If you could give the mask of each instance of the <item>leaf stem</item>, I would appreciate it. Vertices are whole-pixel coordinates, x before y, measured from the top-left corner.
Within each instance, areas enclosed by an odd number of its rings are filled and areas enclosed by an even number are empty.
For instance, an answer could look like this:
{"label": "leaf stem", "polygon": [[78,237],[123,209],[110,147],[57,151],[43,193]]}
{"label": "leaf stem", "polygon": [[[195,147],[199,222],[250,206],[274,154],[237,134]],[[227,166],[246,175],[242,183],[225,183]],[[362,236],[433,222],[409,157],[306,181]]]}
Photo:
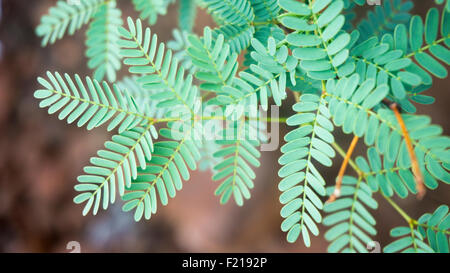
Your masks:
{"label": "leaf stem", "polygon": [[[333,202],[340,196],[343,177],[345,173],[347,166],[359,139],[359,137],[355,135],[345,155],[337,177],[336,184],[334,192],[330,197],[327,202]],[[360,178],[362,177],[361,173],[357,173]]]}
{"label": "leaf stem", "polygon": [[[348,160],[348,163],[354,170],[358,175],[364,176],[364,173],[356,164],[350,157]],[[336,151],[345,159],[347,153],[344,150],[340,145],[335,142],[331,144]]]}
{"label": "leaf stem", "polygon": [[394,103],[389,106],[394,113],[398,123],[399,123],[402,132],[411,161],[412,169],[416,182],[416,186],[418,194],[418,199],[422,199],[425,193],[425,189],[423,176],[419,166],[417,158],[407,129],[403,119],[399,111],[396,103]]}
{"label": "leaf stem", "polygon": [[407,221],[410,225],[415,223],[416,221],[414,220],[401,208],[389,197],[381,193],[381,194],[395,210]]}

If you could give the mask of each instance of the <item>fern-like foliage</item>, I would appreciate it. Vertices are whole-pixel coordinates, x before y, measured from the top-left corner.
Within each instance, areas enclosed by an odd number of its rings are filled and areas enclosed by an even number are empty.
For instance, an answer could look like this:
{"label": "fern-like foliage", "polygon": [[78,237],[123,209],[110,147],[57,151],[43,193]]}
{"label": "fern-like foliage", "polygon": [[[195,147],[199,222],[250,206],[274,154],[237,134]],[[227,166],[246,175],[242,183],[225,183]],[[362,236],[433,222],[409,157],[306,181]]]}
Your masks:
{"label": "fern-like foliage", "polygon": [[149,28],[143,30],[141,21],[139,19],[135,22],[130,18],[128,18],[128,30],[124,28],[119,28],[119,32],[122,38],[119,42],[121,55],[124,56],[124,63],[130,66],[129,72],[135,74],[140,74],[139,82],[145,89],[158,89],[162,91],[152,97],[159,100],[158,107],[180,107],[188,111],[188,114],[193,114],[193,106],[197,97],[197,88],[192,85],[192,78],[191,74],[184,78],[184,69],[178,66],[178,60],[172,57],[171,49],[165,52],[165,43],[158,44],[156,35],[152,36]]}
{"label": "fern-like foliage", "polygon": [[221,92],[223,86],[231,85],[232,80],[236,73],[238,67],[237,58],[237,54],[230,54],[230,46],[224,42],[224,36],[220,34],[213,44],[213,40],[212,31],[207,26],[204,30],[204,37],[201,39],[194,35],[190,35],[188,38],[190,46],[187,50],[187,52],[191,58],[194,65],[199,71],[195,73],[195,77],[199,80],[204,82],[199,87],[203,90],[214,92]]}
{"label": "fern-like foliage", "polygon": [[[251,128],[248,122],[242,120],[229,124],[231,125],[221,132],[224,139],[215,141],[217,144],[222,146],[222,149],[214,153],[213,156],[222,159],[213,169],[217,171],[212,178],[213,181],[223,180],[214,193],[221,196],[219,201],[224,204],[233,196],[237,205],[242,206],[244,199],[250,199],[250,191],[254,186],[253,179],[255,179],[256,175],[250,166],[259,167],[260,163],[258,159],[261,153],[256,149],[260,144],[259,139],[251,139],[250,134]],[[235,135],[229,135],[230,133]]]}
{"label": "fern-like foliage", "polygon": [[417,231],[410,227],[406,227],[402,226],[403,227],[397,227],[391,230],[390,235],[393,237],[398,239],[387,246],[382,250],[386,253],[402,252],[405,253],[433,253],[434,251],[425,243],[422,235]]}
{"label": "fern-like foliage", "polygon": [[[268,42],[268,40],[271,36],[274,40],[275,38],[276,45],[285,39],[285,35],[283,30],[279,27],[275,25],[271,24],[266,24],[268,25],[261,25],[256,27],[256,30],[253,36],[253,38],[257,39],[261,44],[266,45]],[[244,57],[245,58],[243,64],[243,65],[247,67],[251,65],[252,64],[257,64],[257,63],[251,56],[251,52],[253,52],[254,48],[250,45],[247,50],[247,52]]]}
{"label": "fern-like foliage", "polygon": [[109,203],[115,203],[116,187],[118,188],[120,197],[125,193],[125,187],[130,187],[132,178],[137,179],[137,165],[139,164],[142,169],[146,169],[146,161],[152,158],[153,143],[150,132],[156,132],[150,129],[153,125],[149,124],[145,127],[137,127],[112,137],[112,141],[105,142],[105,150],[98,150],[97,157],[93,157],[89,160],[92,165],[84,167],[85,174],[78,177],[79,184],[75,186],[75,191],[82,192],[73,199],[76,204],[86,202],[83,212],[84,216],[93,208],[93,215],[97,213],[101,202],[103,209],[107,209]]}
{"label": "fern-like foliage", "polygon": [[[346,48],[351,39],[349,34],[341,31],[346,19],[341,13],[344,7],[344,2],[340,0],[331,2],[329,1],[315,1],[308,4],[289,0],[280,0],[280,4],[283,9],[287,11],[280,20],[285,27],[295,30],[286,36],[286,41],[293,46],[292,51],[293,56],[300,60],[300,67],[307,72],[308,76],[314,79],[325,80],[336,77],[336,75],[345,76],[353,72],[355,64],[351,59],[347,59],[350,51]],[[307,22],[312,21],[312,24]]]}
{"label": "fern-like foliage", "polygon": [[218,100],[225,104],[231,102],[238,105],[245,106],[255,105],[255,101],[258,101],[264,110],[268,110],[268,98],[272,97],[276,105],[281,106],[282,102],[287,96],[286,87],[289,78],[295,86],[295,69],[297,65],[297,60],[288,54],[288,49],[285,45],[277,49],[275,39],[269,37],[267,47],[260,43],[256,38],[251,39],[252,46],[255,50],[251,53],[251,57],[255,60],[256,64],[251,64],[248,70],[239,72],[239,78],[235,78],[231,87],[222,88],[224,94],[217,97]]}
{"label": "fern-like foliage", "polygon": [[[366,246],[373,241],[373,237],[376,233],[375,225],[376,221],[366,207],[377,210],[378,204],[372,196],[372,190],[360,179],[356,179],[352,177],[344,176],[341,198],[334,202],[325,204],[324,211],[329,214],[323,219],[323,224],[330,227],[329,231],[325,234],[325,238],[332,243],[328,247],[328,252],[368,252]],[[335,190],[330,188],[329,195]]]}
{"label": "fern-like foliage", "polygon": [[[400,146],[400,141],[395,139],[397,134],[395,131],[391,133],[388,145],[393,146],[392,149],[398,153],[397,158],[389,159],[390,155],[395,152],[389,153],[382,158],[375,147],[369,148],[367,153],[368,163],[362,158],[359,159],[359,167],[366,172],[366,178],[368,183],[374,191],[380,189],[382,193],[390,197],[395,193],[402,198],[408,197],[408,191],[417,195],[413,174],[411,170],[410,161],[406,151],[406,147],[403,142]],[[428,154],[425,159],[425,163],[421,166],[425,184],[430,189],[435,189],[439,186],[436,179],[449,183],[449,173],[442,167],[442,163],[439,159],[433,158],[432,154]],[[431,131],[433,127],[431,126],[427,128],[420,128],[424,131]],[[417,148],[417,154],[422,156],[425,154]],[[434,139],[432,135],[430,139]],[[397,146],[395,141],[398,142]]]}
{"label": "fern-like foliage", "polygon": [[118,86],[120,90],[124,90],[130,94],[136,103],[139,109],[142,109],[142,112],[148,117],[154,119],[160,119],[164,117],[169,109],[163,108],[157,108],[158,101],[151,99],[152,95],[156,95],[161,91],[157,90],[146,90],[138,83],[138,79],[137,75],[132,77],[124,77],[121,81],[117,82],[117,86]]}
{"label": "fern-like foliage", "polygon": [[255,16],[255,22],[271,22],[276,19],[280,11],[280,7],[277,0],[251,0],[250,3],[253,9]]}
{"label": "fern-like foliage", "polygon": [[[372,172],[367,178],[372,190],[378,190],[378,184],[383,193],[388,196],[393,195],[392,185],[397,194],[403,197],[407,196],[407,187],[415,194],[415,184],[410,170],[411,162],[405,142],[402,138],[402,132],[392,112],[377,105],[385,97],[388,92],[387,86],[380,86],[374,89],[374,81],[369,78],[356,89],[359,76],[356,74],[348,80],[344,78],[336,83],[330,80],[327,84],[327,94],[330,94],[329,108],[335,125],[342,126],[344,133],[352,133],[359,137],[364,137],[365,144],[369,146],[368,155],[370,166],[362,160],[360,166],[365,172]],[[406,127],[410,133],[415,152],[421,163],[426,185],[433,189],[437,187],[436,179],[449,183],[449,174],[443,164],[448,164],[447,154],[450,143],[450,139],[442,135],[442,128],[430,124],[430,120],[427,116],[405,115],[403,117]],[[403,184],[397,175],[397,171],[407,183]],[[383,165],[380,155],[384,155]],[[379,108],[378,110],[370,110],[374,107]]]}
{"label": "fern-like foliage", "polygon": [[271,95],[277,105],[281,105],[282,101],[287,96],[285,91],[288,77],[295,83],[295,70],[297,63],[296,59],[288,55],[288,49],[285,45],[277,49],[275,39],[269,38],[267,48],[256,39],[252,39],[252,46],[256,49],[252,53],[252,57],[256,64],[251,64],[248,71],[243,71],[239,72],[239,77],[235,76],[237,68],[237,54],[228,55],[228,45],[223,43],[224,39],[222,35],[218,37],[213,47],[211,40],[212,36],[206,27],[203,42],[191,35],[190,41],[192,46],[188,51],[192,57],[195,65],[201,70],[195,74],[197,78],[204,81],[200,86],[201,89],[219,93],[215,102],[219,104],[226,105],[230,103],[243,106],[249,106],[259,99],[261,105],[264,110],[268,110],[268,99]]}
{"label": "fern-like foliage", "polygon": [[[318,236],[321,223],[328,228],[323,237],[330,242],[328,252],[366,252],[377,234],[375,217],[371,214],[383,199],[407,222],[407,226],[394,228],[390,233],[396,240],[383,248],[385,252],[449,252],[450,218],[448,206],[444,205],[416,220],[409,216],[392,198],[406,198],[413,194],[422,194],[422,184],[429,190],[439,189],[440,182],[450,184],[450,137],[444,136],[442,127],[433,124],[428,116],[416,114],[416,103],[432,104],[438,94],[429,95],[433,82],[447,77],[450,60],[449,1],[435,0],[443,9],[431,8],[424,19],[411,13],[413,1],[387,0],[374,7],[364,0],[179,0],[178,29],[174,31],[174,40],[162,44],[142,20],[154,25],[159,15],[164,15],[171,0],[134,0],[129,2],[141,14],[139,19],[128,18],[125,25],[116,0],[80,0],[80,5],[72,5],[60,0],[42,18],[36,32],[46,46],[88,24],[86,45],[87,65],[94,73],[84,78],[49,72],[37,80],[40,85],[34,93],[41,106],[62,120],[92,129],[106,124],[108,131],[117,130],[92,159],[77,182],[75,203],[84,204],[83,215],[105,209],[120,195],[124,211],[132,211],[135,220],[149,219],[156,213],[158,204],[167,205],[197,168],[212,171],[212,180],[218,183],[215,193],[222,204],[232,199],[241,207],[251,195],[251,189],[258,185],[255,169],[260,166],[261,150],[267,139],[265,122],[285,123],[293,129],[283,137],[286,143],[281,147],[279,177],[282,229],[291,243],[301,239],[306,246],[311,246],[311,236]],[[200,36],[193,32],[197,5],[206,9],[215,21],[216,27],[204,27]],[[336,181],[325,181],[323,172],[335,162],[336,153],[344,158]],[[337,126],[354,138],[346,152],[334,137]],[[286,107],[285,117],[266,117],[257,110],[268,111],[272,106]],[[363,8],[371,8],[366,18],[355,25],[356,12]],[[357,141],[366,147],[364,156],[352,157]],[[116,76],[122,64],[128,67],[130,75],[118,80]],[[357,176],[345,175],[351,167]]]}
{"label": "fern-like foliage", "polygon": [[100,81],[106,76],[109,82],[116,82],[116,71],[120,69],[121,65],[119,49],[117,42],[119,38],[117,28],[122,25],[121,12],[116,6],[116,2],[109,2],[102,5],[94,16],[94,20],[90,24],[89,29],[87,32],[87,39],[86,43],[88,48],[86,54],[89,59],[88,68],[95,69],[94,78]]}
{"label": "fern-like foliage", "polygon": [[140,18],[142,18],[142,20],[148,19],[148,23],[151,25],[155,24],[159,15],[165,15],[167,12],[167,7],[171,2],[171,0],[132,0],[132,2],[135,8],[139,13],[140,11]]}
{"label": "fern-like foliage", "polygon": [[447,205],[441,205],[432,213],[427,213],[420,217],[416,223],[417,229],[424,238],[427,238],[427,240],[432,249],[436,252],[443,253],[449,253],[450,220],[449,209]]}
{"label": "fern-like foliage", "polygon": [[288,242],[295,242],[301,233],[305,245],[310,246],[310,237],[309,232],[316,236],[320,233],[316,223],[322,222],[322,217],[319,211],[324,207],[320,197],[325,195],[325,181],[319,173],[313,160],[322,165],[327,166],[333,165],[331,160],[335,155],[335,151],[329,144],[334,142],[334,136],[329,132],[333,130],[333,125],[329,120],[330,116],[324,97],[310,94],[300,96],[300,102],[293,106],[294,111],[301,112],[290,117],[287,121],[288,126],[299,126],[284,137],[286,144],[280,148],[283,154],[279,159],[279,163],[284,166],[279,170],[279,176],[283,178],[279,184],[279,190],[283,192],[280,197],[280,202],[284,205],[280,215],[285,219],[280,227],[283,231],[288,232],[287,237]]}
{"label": "fern-like foliage", "polygon": [[219,21],[224,23],[238,25],[238,26],[250,24],[254,19],[255,15],[252,8],[249,0],[203,0],[203,1],[208,9]]}
{"label": "fern-like foliage", "polygon": [[425,25],[419,16],[413,16],[408,30],[402,25],[397,26],[395,30],[394,39],[395,49],[402,50],[409,57],[413,58],[420,66],[412,65],[410,69],[420,75],[425,85],[431,85],[432,79],[429,73],[438,78],[446,78],[448,74],[447,70],[439,61],[450,65],[449,51],[450,41],[450,14],[447,10],[442,12],[441,19],[437,9],[433,8],[428,11],[426,18]]}
{"label": "fern-like foliage", "polygon": [[408,71],[408,68],[413,64],[412,60],[404,55],[402,51],[393,49],[387,43],[379,42],[376,37],[372,37],[351,49],[351,56],[356,62],[356,71],[362,80],[367,79],[376,79],[377,86],[385,84],[390,88],[390,99],[398,102],[409,111],[407,101],[407,86],[417,86],[421,84],[421,77],[412,71]]}
{"label": "fern-like foliage", "polygon": [[408,23],[412,16],[409,12],[411,11],[414,5],[412,1],[394,0],[384,0],[379,6],[375,6],[374,11],[370,11],[367,13],[367,17],[360,22],[357,27],[361,34],[361,39],[366,39],[372,36],[380,38],[387,33],[393,33],[396,26],[400,24],[404,24]]}
{"label": "fern-like foliage", "polygon": [[414,253],[430,253],[434,252],[445,253],[449,253],[450,220],[449,209],[447,205],[441,205],[432,213],[427,213],[421,216],[418,221],[411,219],[409,227],[397,227],[391,230],[391,237],[403,237],[396,240],[384,248],[384,252],[393,253],[391,252]]}
{"label": "fern-like foliage", "polygon": [[138,125],[143,122],[152,123],[152,118],[143,114],[134,100],[125,90],[120,90],[115,84],[112,91],[109,85],[105,81],[101,84],[96,80],[86,77],[85,83],[78,75],[75,75],[75,81],[66,73],[63,78],[58,72],[53,73],[47,72],[48,80],[41,78],[37,78],[43,88],[35,91],[34,96],[41,101],[39,105],[42,108],[48,108],[49,115],[60,111],[58,118],[61,120],[66,119],[69,124],[78,119],[77,126],[80,127],[86,125],[87,129],[90,130],[108,122],[108,132],[118,127],[120,133],[130,129]]}
{"label": "fern-like foliage", "polygon": [[225,25],[219,28],[216,28],[213,33],[215,40],[219,35],[223,35],[226,43],[230,46],[230,50],[235,53],[240,53],[244,50],[248,48],[251,40],[255,31],[254,27],[251,25],[234,25]]}
{"label": "fern-like foliage", "polygon": [[49,9],[49,13],[41,18],[40,24],[36,29],[36,34],[40,37],[42,37],[42,46],[46,46],[48,43],[52,44],[57,40],[63,38],[67,31],[68,35],[72,35],[85,24],[87,24],[99,7],[110,1],[107,0],[80,0],[80,5],[71,5],[63,0],[58,0],[57,4]]}
{"label": "fern-like foliage", "polygon": [[157,210],[157,195],[162,205],[167,205],[169,197],[174,198],[177,190],[182,190],[182,180],[189,180],[189,170],[196,170],[196,162],[201,157],[196,142],[190,139],[189,131],[180,131],[165,129],[160,129],[160,135],[168,140],[155,143],[152,158],[139,169],[133,181],[122,198],[125,202],[123,206],[123,211],[129,211],[134,210],[134,220],[139,221],[143,215],[145,219],[149,220],[152,214],[155,214]]}
{"label": "fern-like foliage", "polygon": [[[443,78],[447,77],[447,71],[437,60],[449,63],[448,57],[449,53],[448,46],[446,41],[449,37],[448,20],[449,12],[443,12],[440,24],[439,21],[439,15],[437,9],[430,9],[427,15],[426,25],[423,25],[421,18],[417,16],[412,17],[409,30],[403,25],[397,25],[393,34],[388,34],[384,35],[380,43],[377,43],[377,38],[373,37],[355,46],[351,51],[351,56],[357,63],[356,71],[360,74],[361,78],[365,77],[370,78],[377,77],[377,82],[387,84],[391,87],[392,97],[391,99],[399,102],[404,109],[409,112],[415,112],[415,107],[407,100],[410,99],[419,103],[423,100],[419,97],[415,99],[416,94],[424,90],[421,88],[413,88],[422,85],[428,85],[432,84],[432,78],[429,73],[439,78]],[[429,50],[436,59],[426,52]]]}
{"label": "fern-like foliage", "polygon": [[191,57],[188,55],[187,50],[189,46],[188,37],[188,32],[184,31],[180,31],[179,29],[174,29],[172,33],[173,33],[173,39],[167,42],[167,48],[172,50],[173,54],[173,56],[179,60],[184,69],[191,72],[195,72],[196,67],[194,66],[193,66]]}
{"label": "fern-like foliage", "polygon": [[360,78],[358,74],[354,74],[351,78],[343,78],[339,81],[329,80],[326,85],[326,95],[329,102],[329,108],[330,112],[333,117],[333,123],[338,126],[342,126],[344,133],[349,133],[353,132],[356,136],[361,137],[365,135],[367,144],[372,144],[375,139],[377,130],[373,131],[373,123],[369,126],[364,126],[369,118],[368,113],[373,107],[377,106],[389,92],[389,87],[386,85],[375,87],[375,81],[372,79],[365,80],[363,83],[359,84]]}

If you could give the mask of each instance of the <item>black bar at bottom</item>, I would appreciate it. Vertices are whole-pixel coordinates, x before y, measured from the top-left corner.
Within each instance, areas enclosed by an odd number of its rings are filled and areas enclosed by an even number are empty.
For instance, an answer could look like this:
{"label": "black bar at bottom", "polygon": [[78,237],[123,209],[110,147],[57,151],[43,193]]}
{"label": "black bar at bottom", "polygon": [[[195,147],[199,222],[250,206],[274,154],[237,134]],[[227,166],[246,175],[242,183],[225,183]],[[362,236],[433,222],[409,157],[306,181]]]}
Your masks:
{"label": "black bar at bottom", "polygon": [[[414,254],[350,254],[270,253],[190,253],[120,254],[92,254],[83,253],[79,254],[0,254],[0,263],[4,269],[9,265],[16,271],[23,266],[30,266],[36,270],[49,269],[53,268],[59,269],[90,273],[98,270],[103,273],[110,268],[116,271],[121,270],[134,273],[138,270],[145,272],[233,272],[291,272],[314,271],[321,272],[327,270],[350,270],[350,272],[360,272],[366,270],[392,270],[397,266],[403,273],[409,266],[417,269],[418,263],[426,264],[441,265],[445,266],[448,262],[450,255],[446,254],[417,254],[421,257]],[[433,262],[426,262],[429,258]]]}

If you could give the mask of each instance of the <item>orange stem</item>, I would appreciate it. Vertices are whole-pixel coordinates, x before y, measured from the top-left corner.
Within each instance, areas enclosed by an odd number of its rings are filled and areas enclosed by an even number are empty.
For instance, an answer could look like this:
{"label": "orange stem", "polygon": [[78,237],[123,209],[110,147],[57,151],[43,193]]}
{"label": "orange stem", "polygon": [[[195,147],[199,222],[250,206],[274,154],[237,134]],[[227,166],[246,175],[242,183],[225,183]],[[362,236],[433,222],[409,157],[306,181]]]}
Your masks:
{"label": "orange stem", "polygon": [[359,139],[359,137],[355,135],[348,149],[346,154],[339,171],[334,192],[327,201],[329,203],[333,202],[339,197],[341,193],[342,181],[349,161],[354,150]]}
{"label": "orange stem", "polygon": [[410,158],[411,159],[412,169],[416,182],[416,186],[418,194],[418,199],[422,199],[425,193],[425,189],[423,176],[419,166],[417,158],[412,145],[410,137],[402,117],[399,111],[396,103],[394,103],[389,106],[393,111],[402,131]]}

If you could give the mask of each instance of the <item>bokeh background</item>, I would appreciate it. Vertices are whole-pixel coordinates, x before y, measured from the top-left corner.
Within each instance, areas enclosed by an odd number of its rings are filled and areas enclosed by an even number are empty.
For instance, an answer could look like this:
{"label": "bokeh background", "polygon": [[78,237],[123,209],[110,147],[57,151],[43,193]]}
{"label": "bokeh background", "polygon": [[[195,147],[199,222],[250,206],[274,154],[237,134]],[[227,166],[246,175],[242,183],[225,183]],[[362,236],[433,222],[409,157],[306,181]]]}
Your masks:
{"label": "bokeh background", "polygon": [[[40,41],[33,32],[41,17],[57,0],[1,0],[0,32],[0,252],[69,252],[66,248],[68,241],[79,241],[82,252],[325,252],[327,245],[323,238],[325,229],[321,226],[321,236],[312,239],[312,248],[305,248],[302,243],[288,244],[279,228],[281,223],[277,173],[279,152],[263,152],[262,167],[257,169],[256,187],[252,192],[252,197],[241,209],[231,202],[223,207],[213,193],[217,184],[211,181],[209,172],[194,172],[191,179],[167,206],[158,210],[158,214],[149,221],[134,222],[131,214],[121,212],[120,201],[106,211],[101,210],[96,217],[81,215],[82,207],[72,202],[76,178],[88,161],[110,136],[101,128],[89,132],[58,120],[56,116],[49,116],[45,110],[39,108],[32,94],[37,87],[36,77],[44,74],[47,70],[87,75],[92,72],[86,69],[85,46],[85,27],[76,33],[45,48],[40,48]],[[442,125],[446,135],[450,132],[449,115],[450,111],[449,80],[436,80],[430,92],[438,101],[432,106],[418,106],[418,112],[431,115],[433,122]],[[412,196],[404,200],[395,199],[413,218],[450,202],[450,186],[440,183],[437,191],[428,192],[424,200],[418,201]],[[378,234],[375,239],[383,246],[390,242],[389,229],[405,222],[384,200],[379,199],[379,209],[373,213],[377,221]],[[171,39],[171,31],[177,24],[177,4],[171,4],[167,16],[160,16],[156,25],[152,29],[164,42]],[[203,25],[214,25],[209,15],[202,11],[198,11],[195,31],[201,34]],[[423,15],[435,1],[416,0],[413,13]],[[125,16],[137,16],[129,0],[120,0],[119,4]],[[333,183],[340,163],[336,163],[334,168],[321,170],[329,184]],[[345,147],[349,144],[350,136],[338,135],[337,141]],[[358,10],[358,17],[364,16],[371,7],[367,6]],[[281,125],[282,134],[287,133],[287,128]]]}

